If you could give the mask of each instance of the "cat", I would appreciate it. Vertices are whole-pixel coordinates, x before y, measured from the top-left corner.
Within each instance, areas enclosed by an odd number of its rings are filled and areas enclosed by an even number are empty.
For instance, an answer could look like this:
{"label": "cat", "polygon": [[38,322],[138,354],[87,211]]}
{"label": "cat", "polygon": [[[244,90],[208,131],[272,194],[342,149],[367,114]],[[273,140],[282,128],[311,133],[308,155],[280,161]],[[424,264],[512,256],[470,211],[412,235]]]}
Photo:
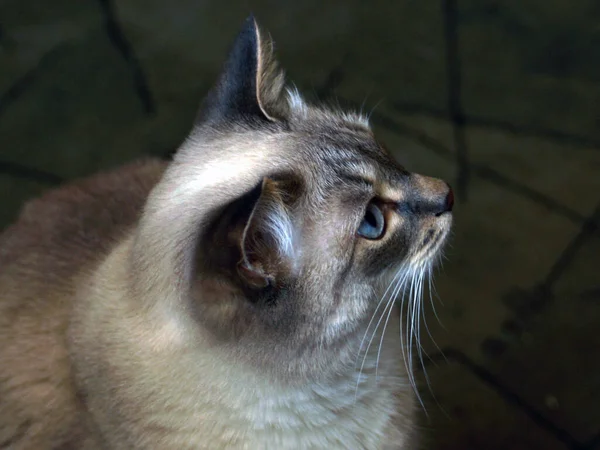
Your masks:
{"label": "cat", "polygon": [[0,242],[0,449],[59,449],[415,449],[415,396],[400,334],[400,313],[394,298],[428,271],[439,257],[452,225],[453,192],[445,181],[410,173],[396,162],[375,137],[365,116],[308,104],[295,89],[288,87],[273,55],[273,44],[250,16],[235,41],[219,78],[201,105],[193,130],[169,163],[148,159],[61,186],[26,204],[16,222],[2,233]]}

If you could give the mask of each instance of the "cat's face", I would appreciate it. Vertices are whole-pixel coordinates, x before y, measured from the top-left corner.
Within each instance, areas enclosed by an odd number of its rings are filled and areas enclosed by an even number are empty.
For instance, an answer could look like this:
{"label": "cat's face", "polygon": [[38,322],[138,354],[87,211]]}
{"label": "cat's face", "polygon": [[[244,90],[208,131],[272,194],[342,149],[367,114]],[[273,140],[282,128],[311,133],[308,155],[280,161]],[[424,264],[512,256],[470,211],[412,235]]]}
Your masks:
{"label": "cat's face", "polygon": [[331,356],[325,349],[340,351],[364,329],[385,291],[394,280],[397,284],[420,271],[427,270],[438,256],[451,227],[452,192],[446,182],[410,173],[398,164],[380,144],[363,118],[306,105],[294,91],[285,91],[270,56],[270,44],[264,41],[252,18],[236,42],[221,79],[204,104],[195,131],[177,155],[167,175],[167,183],[184,184],[167,192],[178,191],[186,208],[204,211],[188,223],[201,235],[196,239],[191,291],[196,319],[234,350],[265,367],[271,365],[287,375],[328,365]]}

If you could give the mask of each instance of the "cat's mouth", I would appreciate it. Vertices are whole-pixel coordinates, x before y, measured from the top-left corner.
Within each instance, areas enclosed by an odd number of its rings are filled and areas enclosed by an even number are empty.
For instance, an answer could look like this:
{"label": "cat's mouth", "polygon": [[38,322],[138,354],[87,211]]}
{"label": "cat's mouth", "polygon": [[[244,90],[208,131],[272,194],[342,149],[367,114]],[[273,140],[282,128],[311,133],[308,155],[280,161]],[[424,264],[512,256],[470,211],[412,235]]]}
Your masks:
{"label": "cat's mouth", "polygon": [[449,212],[435,218],[435,222],[431,223],[424,227],[415,243],[414,251],[409,256],[409,264],[416,267],[427,265],[431,265],[442,256],[445,245],[447,243],[451,228],[452,220],[452,214]]}

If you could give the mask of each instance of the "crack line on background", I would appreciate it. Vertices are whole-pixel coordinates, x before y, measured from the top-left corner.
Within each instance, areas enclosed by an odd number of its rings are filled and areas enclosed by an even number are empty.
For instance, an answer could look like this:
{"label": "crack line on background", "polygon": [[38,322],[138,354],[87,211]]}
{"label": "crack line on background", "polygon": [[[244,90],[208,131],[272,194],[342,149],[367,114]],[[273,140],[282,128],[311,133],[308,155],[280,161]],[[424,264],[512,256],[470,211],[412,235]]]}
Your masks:
{"label": "crack line on background", "polygon": [[[520,125],[506,120],[472,115],[465,113],[464,117],[467,124],[478,127],[489,128],[495,131],[504,132],[527,137],[540,138],[550,141],[580,147],[589,147],[596,150],[600,150],[600,141],[592,138],[558,130]],[[412,103],[397,101],[390,102],[390,104],[394,111],[405,114],[428,116],[434,118],[447,120],[448,115],[446,111],[433,107],[416,103]]]}
{"label": "crack line on background", "polygon": [[457,163],[456,190],[459,198],[466,202],[468,198],[468,191],[470,176],[469,154],[465,131],[466,122],[461,99],[462,86],[458,28],[457,9],[456,0],[441,0],[444,23],[444,35],[446,62],[447,87],[448,95],[447,100],[448,110],[453,127],[454,144]]}
{"label": "crack line on background", "polygon": [[570,450],[583,450],[587,448],[587,444],[581,444],[566,430],[557,426],[545,417],[520,397],[500,382],[492,373],[482,366],[477,364],[461,351],[451,347],[447,347],[438,352],[432,354],[429,360],[425,360],[423,366],[423,371],[428,366],[442,361],[447,362],[455,362],[464,368],[485,384],[489,386],[505,401],[524,413],[537,425],[549,432],[558,440],[569,446]]}
{"label": "crack line on background", "polygon": [[542,289],[546,291],[551,291],[560,278],[562,277],[575,258],[579,251],[585,244],[598,230],[600,226],[600,203],[598,203],[593,212],[582,224],[577,235],[568,244],[555,261],[548,274],[540,287]]}
{"label": "crack line on background", "polygon": [[135,88],[146,114],[151,115],[156,114],[156,105],[147,80],[146,76],[134,50],[120,26],[118,22],[114,7],[111,0],[98,0],[102,10],[104,17],[106,31],[111,42],[128,65],[132,71]]}
{"label": "crack line on background", "polygon": [[44,184],[55,185],[59,184],[65,181],[63,178],[55,174],[8,161],[0,161],[0,173],[13,177],[20,178],[30,179]]}
{"label": "crack line on background", "polygon": [[26,93],[29,88],[34,84],[41,72],[45,70],[50,62],[55,58],[62,48],[62,46],[57,46],[52,49],[43,55],[35,66],[14,82],[5,92],[0,95],[0,116],[22,96]]}

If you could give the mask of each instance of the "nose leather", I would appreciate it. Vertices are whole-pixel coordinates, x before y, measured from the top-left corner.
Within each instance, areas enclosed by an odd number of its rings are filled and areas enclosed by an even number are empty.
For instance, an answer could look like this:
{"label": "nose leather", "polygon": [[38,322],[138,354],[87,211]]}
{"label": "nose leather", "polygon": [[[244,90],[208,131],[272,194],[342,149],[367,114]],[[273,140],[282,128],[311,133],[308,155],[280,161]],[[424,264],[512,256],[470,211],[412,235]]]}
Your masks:
{"label": "nose leather", "polygon": [[444,205],[443,209],[436,213],[436,217],[446,212],[451,212],[453,208],[454,204],[454,196],[452,188],[448,184],[448,192],[445,198]]}
{"label": "nose leather", "polygon": [[409,213],[422,215],[425,214],[430,214],[438,217],[447,212],[451,212],[454,205],[454,194],[452,188],[447,184],[447,190],[434,197],[423,198],[418,196],[414,198],[400,202],[396,204],[396,210],[400,213]]}

